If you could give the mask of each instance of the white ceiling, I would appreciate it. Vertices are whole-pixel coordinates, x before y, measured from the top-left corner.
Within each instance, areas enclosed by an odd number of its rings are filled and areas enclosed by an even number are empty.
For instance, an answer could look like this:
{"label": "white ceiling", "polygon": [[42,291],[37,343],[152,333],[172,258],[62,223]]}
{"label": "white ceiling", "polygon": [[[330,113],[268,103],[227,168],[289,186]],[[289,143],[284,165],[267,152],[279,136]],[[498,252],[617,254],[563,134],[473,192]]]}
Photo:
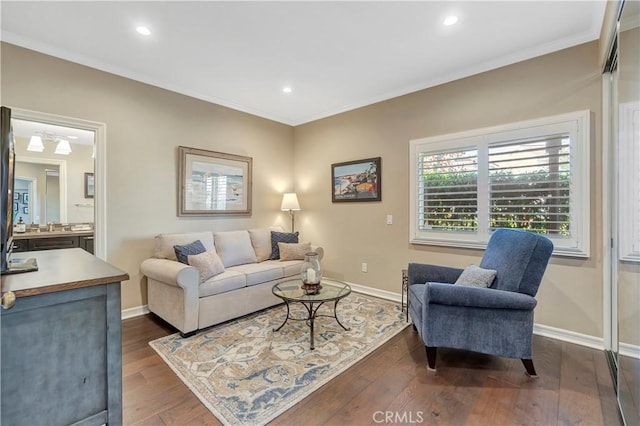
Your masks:
{"label": "white ceiling", "polygon": [[[3,0],[1,4],[2,39],[7,42],[290,125],[300,124],[586,42],[599,38],[606,1],[484,1],[272,2],[260,1],[212,2],[124,2],[15,2]],[[445,28],[441,23],[448,14],[457,14],[459,23]],[[139,25],[146,25],[153,33],[145,38],[134,30]],[[289,85],[294,91],[286,95],[281,89]]]}

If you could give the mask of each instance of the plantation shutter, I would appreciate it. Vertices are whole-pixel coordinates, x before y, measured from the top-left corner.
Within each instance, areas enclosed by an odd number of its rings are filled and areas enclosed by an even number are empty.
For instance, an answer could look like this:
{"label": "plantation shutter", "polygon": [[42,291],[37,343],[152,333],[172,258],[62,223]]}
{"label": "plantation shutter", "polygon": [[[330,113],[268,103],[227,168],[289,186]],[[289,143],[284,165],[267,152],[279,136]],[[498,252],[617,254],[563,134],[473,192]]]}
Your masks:
{"label": "plantation shutter", "polygon": [[489,217],[491,230],[502,227],[517,228],[557,237],[567,237],[571,236],[570,185],[571,171],[570,138],[568,134],[561,134],[530,139],[489,145],[488,151],[489,161]]}
{"label": "plantation shutter", "polygon": [[420,153],[418,157],[418,174],[419,178],[418,193],[418,225],[421,231],[455,231],[461,232],[477,231],[477,214],[478,196],[477,192],[478,164],[478,151],[474,147],[453,151],[433,153]]}

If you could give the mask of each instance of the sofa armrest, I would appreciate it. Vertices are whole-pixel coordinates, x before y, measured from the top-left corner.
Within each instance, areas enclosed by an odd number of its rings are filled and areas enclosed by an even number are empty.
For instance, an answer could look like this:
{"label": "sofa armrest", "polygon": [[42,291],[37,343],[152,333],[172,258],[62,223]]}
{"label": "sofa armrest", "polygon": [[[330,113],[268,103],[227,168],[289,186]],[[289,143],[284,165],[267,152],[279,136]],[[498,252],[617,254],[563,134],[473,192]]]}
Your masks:
{"label": "sofa armrest", "polygon": [[409,263],[408,268],[408,285],[419,284],[424,284],[428,282],[451,283],[455,283],[456,281],[463,271],[463,269],[436,265],[416,263]]}
{"label": "sofa armrest", "polygon": [[444,283],[429,282],[426,286],[425,293],[425,302],[431,304],[466,307],[492,309],[533,310],[537,303],[535,298],[526,294],[489,288],[483,288],[461,285],[455,285]]}
{"label": "sofa armrest", "polygon": [[141,272],[146,276],[156,281],[173,286],[184,288],[192,287],[197,288],[199,283],[199,274],[198,270],[191,266],[176,261],[165,259],[151,258],[145,260],[141,265]]}
{"label": "sofa armrest", "polygon": [[311,248],[312,251],[317,253],[318,255],[319,260],[323,260],[322,259],[324,255],[324,251],[323,247],[319,246],[316,246],[312,245]]}

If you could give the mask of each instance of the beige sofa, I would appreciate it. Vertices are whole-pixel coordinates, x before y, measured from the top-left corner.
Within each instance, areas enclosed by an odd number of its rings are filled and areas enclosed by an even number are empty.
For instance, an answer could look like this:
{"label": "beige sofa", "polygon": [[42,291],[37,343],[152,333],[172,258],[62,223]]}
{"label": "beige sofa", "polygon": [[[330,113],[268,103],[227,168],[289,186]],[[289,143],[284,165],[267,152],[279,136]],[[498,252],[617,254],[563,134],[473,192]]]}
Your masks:
{"label": "beige sofa", "polygon": [[[272,294],[273,284],[299,276],[302,260],[269,260],[272,251],[271,231],[283,232],[280,228],[263,228],[236,231],[163,234],[156,236],[154,257],[143,261],[141,271],[148,279],[148,306],[149,310],[177,328],[183,337],[191,335],[198,330],[269,307],[283,301]],[[223,272],[201,283],[199,271],[194,267],[178,262],[174,250],[174,245],[187,245],[199,239],[206,249],[216,251],[225,268]],[[317,252],[321,259],[324,253],[322,247],[312,246],[311,250]]]}

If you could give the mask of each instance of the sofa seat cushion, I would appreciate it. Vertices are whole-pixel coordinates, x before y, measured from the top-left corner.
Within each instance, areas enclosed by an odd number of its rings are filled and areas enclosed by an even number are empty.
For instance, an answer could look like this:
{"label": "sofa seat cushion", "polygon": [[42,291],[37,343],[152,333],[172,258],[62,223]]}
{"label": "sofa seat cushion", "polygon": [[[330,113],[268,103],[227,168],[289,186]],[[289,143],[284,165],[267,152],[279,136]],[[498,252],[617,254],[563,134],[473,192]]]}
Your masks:
{"label": "sofa seat cushion", "polygon": [[200,298],[235,290],[246,286],[246,276],[238,271],[228,269],[221,273],[211,278],[200,284],[198,293]]}
{"label": "sofa seat cushion", "polygon": [[262,262],[261,265],[274,265],[282,269],[282,278],[295,277],[299,277],[301,267],[304,261],[300,260],[291,260],[287,261],[273,260]]}
{"label": "sofa seat cushion", "polygon": [[277,280],[283,277],[283,269],[276,264],[266,262],[249,264],[233,266],[227,270],[232,270],[246,275],[246,285],[250,286],[263,283],[270,281]]}
{"label": "sofa seat cushion", "polygon": [[225,267],[229,267],[249,263],[255,263],[257,260],[256,254],[252,245],[250,235],[247,230],[241,230],[239,231],[226,231],[214,233],[214,240],[217,252],[222,260]]}

